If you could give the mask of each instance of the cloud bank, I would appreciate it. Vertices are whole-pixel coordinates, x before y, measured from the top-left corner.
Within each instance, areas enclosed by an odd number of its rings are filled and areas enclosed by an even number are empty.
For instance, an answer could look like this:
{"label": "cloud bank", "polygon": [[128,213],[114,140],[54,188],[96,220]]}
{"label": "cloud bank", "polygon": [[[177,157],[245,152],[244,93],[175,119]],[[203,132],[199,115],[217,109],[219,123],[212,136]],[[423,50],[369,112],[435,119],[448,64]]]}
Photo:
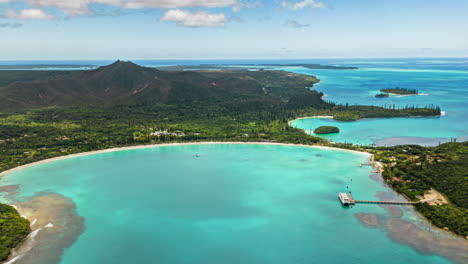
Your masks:
{"label": "cloud bank", "polygon": [[[227,23],[243,20],[241,18],[233,14],[229,18],[223,13],[211,13],[202,9],[207,9],[230,8],[233,13],[237,13],[246,8],[257,8],[263,6],[262,0],[0,0],[0,3],[9,3],[22,2],[29,6],[25,9],[21,10],[12,7],[4,11],[3,17],[13,19],[49,20],[75,16],[95,15],[97,5],[101,5],[110,6],[123,9],[150,9],[154,8],[166,10],[160,20],[165,21],[173,22],[180,26],[193,27],[223,27]],[[277,0],[274,5],[281,5],[283,8],[294,11],[309,8],[326,8],[326,5],[318,0]],[[301,24],[294,20],[287,20],[285,26],[297,28],[309,26]],[[192,8],[201,8],[201,11],[194,10]]]}
{"label": "cloud bank", "polygon": [[51,20],[56,18],[52,15],[47,13],[40,9],[36,9],[34,8],[32,9],[25,9],[18,12],[15,11],[10,9],[6,10],[4,16],[5,18],[16,19],[22,19],[43,20]]}
{"label": "cloud bank", "polygon": [[284,1],[281,3],[282,7],[292,10],[298,10],[310,7],[311,8],[324,8],[328,7],[322,2],[320,2],[313,0],[303,0],[305,1],[298,2]]}
{"label": "cloud bank", "polygon": [[9,28],[13,29],[18,28],[23,26],[23,24],[19,23],[0,23],[0,28]]}
{"label": "cloud bank", "polygon": [[[59,9],[67,15],[71,16],[74,15],[87,15],[92,13],[90,7],[91,4],[104,4],[129,9],[152,8],[162,8],[167,9],[172,8],[195,7],[217,8],[224,7],[234,6],[238,4],[237,0],[21,0],[24,2],[35,8],[48,7],[55,7]],[[18,0],[0,0],[0,3],[18,2]]]}
{"label": "cloud bank", "polygon": [[224,14],[220,13],[218,14],[214,14],[202,11],[196,12],[194,13],[178,9],[173,9],[175,10],[170,10],[166,12],[160,20],[163,21],[167,21],[174,22],[181,26],[192,27],[223,27],[227,20]]}
{"label": "cloud bank", "polygon": [[301,24],[295,20],[287,20],[284,24],[284,26],[294,28],[300,28],[307,27],[310,25],[308,24]]}

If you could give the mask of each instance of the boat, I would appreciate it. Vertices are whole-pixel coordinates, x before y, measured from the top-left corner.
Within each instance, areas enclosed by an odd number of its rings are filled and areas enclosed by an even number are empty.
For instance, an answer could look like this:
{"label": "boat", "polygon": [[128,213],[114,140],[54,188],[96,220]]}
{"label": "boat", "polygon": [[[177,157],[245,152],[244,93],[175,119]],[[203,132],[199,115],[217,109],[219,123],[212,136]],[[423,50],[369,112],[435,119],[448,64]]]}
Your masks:
{"label": "boat", "polygon": [[343,205],[350,205],[354,204],[353,200],[352,199],[347,193],[340,193],[339,192],[338,197]]}

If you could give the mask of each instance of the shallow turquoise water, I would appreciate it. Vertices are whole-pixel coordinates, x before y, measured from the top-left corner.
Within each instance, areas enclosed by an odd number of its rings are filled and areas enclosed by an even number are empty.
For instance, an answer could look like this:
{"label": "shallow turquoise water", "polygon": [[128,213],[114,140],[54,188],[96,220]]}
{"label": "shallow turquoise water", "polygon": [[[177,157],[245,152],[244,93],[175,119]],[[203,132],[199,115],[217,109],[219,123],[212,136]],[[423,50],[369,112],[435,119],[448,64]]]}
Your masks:
{"label": "shallow turquoise water", "polygon": [[[458,138],[458,140],[465,140],[459,135],[464,133],[460,127],[461,133],[456,129],[456,125],[452,126],[447,125],[443,120],[444,117],[425,117],[423,118],[417,117],[415,118],[395,118],[373,119],[364,119],[353,122],[339,122],[332,119],[318,118],[297,120],[292,123],[293,126],[304,129],[309,133],[313,134],[313,130],[320,126],[328,125],[335,126],[340,128],[340,133],[325,135],[316,135],[335,142],[344,142],[363,145],[368,145],[375,144],[381,146],[388,146],[404,144],[437,145],[436,144],[450,141],[450,138]],[[465,123],[459,123],[458,126],[465,126]]]}
{"label": "shallow turquoise water", "polygon": [[[377,63],[373,61],[345,61],[343,65],[359,66],[359,70],[314,70],[298,67],[284,69],[289,71],[317,76],[322,81],[313,88],[326,94],[325,100],[341,103],[382,106],[395,104],[397,106],[416,105],[421,106],[433,104],[441,107],[446,112],[445,116],[433,118],[405,118],[371,119],[348,123],[322,119],[318,120],[314,119],[294,121],[293,126],[303,128],[307,131],[323,125],[333,125],[341,127],[342,133],[326,137],[337,142],[346,142],[362,144],[393,145],[397,144],[414,143],[425,145],[435,145],[441,142],[446,142],[455,137],[459,141],[468,140],[468,61],[448,60],[431,61],[427,60],[407,61],[402,60],[397,63],[393,61],[381,61]],[[375,98],[374,95],[384,88],[391,88],[396,86],[415,89],[426,95],[410,96],[391,96],[387,98]]]}
{"label": "shallow turquoise water", "polygon": [[[340,263],[344,260],[349,263],[451,263],[439,256],[424,256],[407,246],[393,242],[387,235],[387,230],[364,227],[353,214],[360,212],[386,214],[378,205],[361,205],[350,208],[342,207],[337,198],[337,192],[352,190],[355,199],[374,199],[377,192],[392,194],[383,184],[370,178],[372,167],[357,165],[367,162],[368,155],[332,150],[289,146],[220,144],[160,147],[98,154],[55,161],[15,171],[0,180],[1,185],[21,185],[16,201],[26,200],[45,192],[53,192],[72,198],[77,206],[78,213],[85,218],[86,230],[72,247],[66,250],[61,263],[67,264],[82,263],[261,263]],[[407,213],[406,218],[421,220],[418,216]],[[200,157],[193,157],[196,152]]]}

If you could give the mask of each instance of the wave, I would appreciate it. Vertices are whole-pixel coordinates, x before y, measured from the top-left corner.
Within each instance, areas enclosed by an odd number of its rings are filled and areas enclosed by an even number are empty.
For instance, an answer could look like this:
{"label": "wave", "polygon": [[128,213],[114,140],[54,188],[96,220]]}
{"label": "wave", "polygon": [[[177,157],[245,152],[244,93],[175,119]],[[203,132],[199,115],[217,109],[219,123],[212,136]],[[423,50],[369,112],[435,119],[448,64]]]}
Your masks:
{"label": "wave", "polygon": [[23,255],[19,255],[13,258],[9,261],[3,264],[12,264],[16,262],[18,260],[23,257]]}
{"label": "wave", "polygon": [[431,94],[425,93],[417,93],[419,94],[415,94],[401,95],[397,95],[393,96],[398,98],[401,97],[416,96],[427,96]]}
{"label": "wave", "polygon": [[16,256],[9,261],[3,264],[12,264],[19,260],[20,259],[28,252],[32,249],[35,241],[35,238],[42,229],[43,228],[38,228],[30,233],[27,237],[27,239],[23,245],[21,251],[23,253]]}

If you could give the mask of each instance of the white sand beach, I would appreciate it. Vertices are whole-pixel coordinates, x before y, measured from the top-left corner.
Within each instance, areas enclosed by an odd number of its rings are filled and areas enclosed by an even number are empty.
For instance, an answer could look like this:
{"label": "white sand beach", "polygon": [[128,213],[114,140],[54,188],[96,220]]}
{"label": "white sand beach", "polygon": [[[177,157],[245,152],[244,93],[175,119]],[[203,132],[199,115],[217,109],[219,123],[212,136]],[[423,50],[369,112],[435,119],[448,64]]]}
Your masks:
{"label": "white sand beach", "polygon": [[96,154],[113,152],[129,150],[162,147],[177,146],[192,145],[227,144],[239,144],[262,145],[272,145],[287,146],[304,147],[326,149],[339,151],[352,152],[358,154],[368,155],[369,157],[374,156],[370,153],[332,147],[315,145],[291,144],[284,143],[266,142],[190,142],[188,143],[170,143],[162,144],[144,145],[140,145],[99,150],[68,155],[47,159],[27,164],[4,171],[0,173],[0,177],[4,176],[15,171],[34,166],[54,161]]}

